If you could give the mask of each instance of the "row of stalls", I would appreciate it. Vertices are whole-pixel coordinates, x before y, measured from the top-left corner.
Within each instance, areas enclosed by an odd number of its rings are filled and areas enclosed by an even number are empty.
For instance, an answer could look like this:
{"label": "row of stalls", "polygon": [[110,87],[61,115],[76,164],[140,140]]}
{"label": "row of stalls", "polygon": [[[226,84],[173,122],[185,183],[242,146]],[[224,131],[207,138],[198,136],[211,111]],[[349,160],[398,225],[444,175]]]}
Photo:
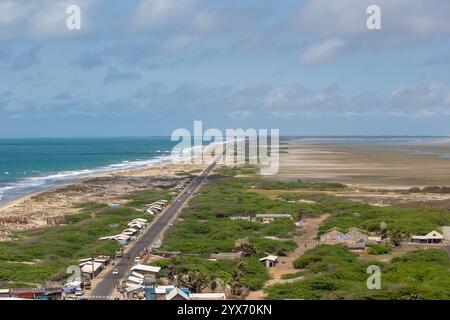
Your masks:
{"label": "row of stalls", "polygon": [[124,230],[119,234],[116,235],[103,237],[99,238],[99,240],[105,241],[109,240],[113,240],[117,241],[120,245],[125,245],[132,241],[134,241],[138,235],[142,233],[143,231],[147,226],[147,219],[139,218],[137,218],[128,223],[127,226],[128,228]]}
{"label": "row of stalls", "polygon": [[167,200],[162,199],[150,204],[149,204],[145,212],[150,215],[155,216],[157,215],[167,206],[168,202]]}
{"label": "row of stalls", "polygon": [[190,180],[189,179],[185,179],[183,180],[176,185],[173,189],[177,190],[178,191],[179,191],[186,188],[190,182]]}
{"label": "row of stalls", "polygon": [[142,293],[144,290],[144,280],[147,278],[156,279],[161,269],[160,267],[140,264],[137,264],[130,269],[128,276],[124,285],[124,294],[127,298],[131,296],[134,296],[140,292]]}
{"label": "row of stalls", "polygon": [[56,287],[50,287],[28,288],[0,289],[0,300],[32,300],[30,299],[37,300],[59,300],[62,295],[62,289],[61,285]]}
{"label": "row of stalls", "polygon": [[192,293],[186,288],[179,288],[174,285],[156,285],[156,280],[161,268],[156,266],[137,264],[131,268],[125,283],[123,292],[126,299],[166,300],[225,300],[225,293],[218,292],[204,293]]}
{"label": "row of stalls", "polygon": [[[187,288],[180,288],[174,285],[156,285],[156,279],[152,276],[145,276],[143,277],[134,275],[128,277],[128,285],[125,292],[125,297],[129,299],[137,298],[135,299],[158,300],[225,300],[225,293],[221,292],[197,293],[193,293]],[[139,281],[139,283],[130,283],[130,277],[135,277],[139,278],[131,281]],[[141,271],[141,266],[138,266],[137,270]],[[145,266],[144,267],[156,268],[158,267]]]}

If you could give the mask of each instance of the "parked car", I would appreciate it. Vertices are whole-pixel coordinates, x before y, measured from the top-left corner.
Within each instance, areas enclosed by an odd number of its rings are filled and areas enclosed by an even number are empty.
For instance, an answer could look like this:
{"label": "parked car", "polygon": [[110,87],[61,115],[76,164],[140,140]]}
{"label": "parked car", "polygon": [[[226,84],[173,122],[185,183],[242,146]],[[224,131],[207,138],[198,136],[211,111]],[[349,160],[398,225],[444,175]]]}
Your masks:
{"label": "parked car", "polygon": [[114,268],[112,274],[114,275],[118,275],[119,273],[118,269],[116,268]]}
{"label": "parked car", "polygon": [[138,257],[137,257],[134,259],[134,263],[137,264],[141,263],[140,262],[140,258]]}
{"label": "parked car", "polygon": [[84,290],[80,289],[77,288],[75,292],[76,297],[77,296],[81,296],[84,295]]}

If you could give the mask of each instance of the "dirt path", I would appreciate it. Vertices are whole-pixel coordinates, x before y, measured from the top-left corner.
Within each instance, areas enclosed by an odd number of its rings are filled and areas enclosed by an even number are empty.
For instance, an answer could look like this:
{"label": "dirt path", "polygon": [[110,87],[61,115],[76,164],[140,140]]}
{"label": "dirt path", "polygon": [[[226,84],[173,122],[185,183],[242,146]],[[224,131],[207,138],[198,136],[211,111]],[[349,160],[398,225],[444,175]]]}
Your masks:
{"label": "dirt path", "polygon": [[[282,275],[294,273],[299,271],[293,267],[293,261],[304,254],[308,250],[314,248],[317,244],[316,238],[319,231],[319,225],[330,215],[325,214],[317,218],[309,218],[305,219],[299,230],[303,232],[302,235],[295,237],[294,240],[298,246],[295,251],[291,252],[288,256],[283,257],[279,257],[279,263],[274,267],[269,269],[269,274],[273,278],[266,282],[266,286],[278,283],[284,283],[292,280],[281,279]],[[259,300],[265,298],[263,290],[250,292],[246,299],[251,300]]]}

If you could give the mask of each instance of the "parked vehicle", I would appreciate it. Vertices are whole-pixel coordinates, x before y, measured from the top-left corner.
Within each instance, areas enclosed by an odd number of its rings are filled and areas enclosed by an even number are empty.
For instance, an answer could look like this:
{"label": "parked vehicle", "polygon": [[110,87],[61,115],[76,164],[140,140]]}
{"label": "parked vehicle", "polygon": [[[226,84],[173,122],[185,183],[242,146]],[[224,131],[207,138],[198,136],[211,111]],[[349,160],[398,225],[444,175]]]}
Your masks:
{"label": "parked vehicle", "polygon": [[77,296],[81,296],[84,295],[84,290],[80,289],[77,288],[75,292],[76,297]]}
{"label": "parked vehicle", "polygon": [[115,275],[119,275],[119,272],[117,268],[114,268],[112,274]]}

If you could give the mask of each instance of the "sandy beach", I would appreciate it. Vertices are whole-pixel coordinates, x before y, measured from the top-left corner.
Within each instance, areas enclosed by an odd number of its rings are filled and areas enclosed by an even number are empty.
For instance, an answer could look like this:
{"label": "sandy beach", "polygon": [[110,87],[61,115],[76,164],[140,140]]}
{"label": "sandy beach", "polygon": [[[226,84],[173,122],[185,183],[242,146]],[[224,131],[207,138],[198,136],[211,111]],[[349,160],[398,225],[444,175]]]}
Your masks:
{"label": "sandy beach", "polygon": [[78,213],[79,209],[76,206],[82,203],[93,202],[108,204],[114,203],[121,204],[127,201],[123,198],[131,193],[147,189],[152,186],[157,187],[171,185],[184,178],[179,174],[183,172],[195,174],[206,168],[206,164],[167,163],[151,167],[85,177],[73,183],[53,187],[37,192],[23,196],[0,206],[0,219],[10,218],[10,217],[26,219],[26,223],[8,223],[0,224],[0,240],[8,240],[9,232],[15,230],[26,230],[48,226],[47,219],[61,217]]}
{"label": "sandy beach", "polygon": [[299,140],[290,140],[288,146],[288,152],[280,154],[280,171],[274,178],[289,180],[301,179],[305,181],[330,181],[343,183],[351,186],[364,188],[403,189],[405,188],[442,185],[450,186],[450,158],[441,158],[433,154],[450,153],[450,145],[404,145],[400,146],[390,145],[307,144]]}

